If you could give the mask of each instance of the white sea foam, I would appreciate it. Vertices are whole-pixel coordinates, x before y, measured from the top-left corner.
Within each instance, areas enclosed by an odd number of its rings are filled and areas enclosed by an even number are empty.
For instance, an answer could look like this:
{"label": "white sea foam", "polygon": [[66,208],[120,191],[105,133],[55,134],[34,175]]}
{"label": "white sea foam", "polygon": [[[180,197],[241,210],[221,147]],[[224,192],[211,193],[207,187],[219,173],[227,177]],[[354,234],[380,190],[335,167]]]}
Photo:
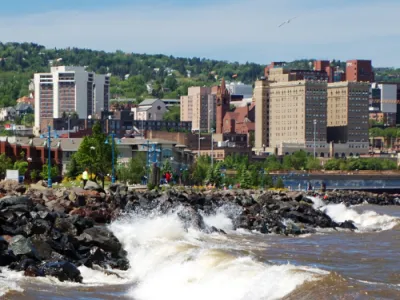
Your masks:
{"label": "white sea foam", "polygon": [[[296,287],[307,281],[314,280],[322,275],[317,270],[300,268],[289,264],[285,265],[272,265],[260,262],[233,247],[234,243],[221,243],[221,239],[212,240],[214,235],[206,235],[200,232],[192,230],[186,231],[176,215],[169,215],[149,217],[135,216],[119,220],[110,225],[111,229],[127,250],[131,268],[128,272],[132,283],[137,283],[130,289],[130,296],[139,300],[168,299],[190,299],[194,300],[215,299],[245,300],[250,299],[278,299],[293,291]],[[232,228],[225,215],[216,214],[205,218],[206,223],[225,230]]]}
{"label": "white sea foam", "polygon": [[6,268],[0,268],[1,273],[0,274],[0,298],[4,296],[8,293],[13,291],[16,292],[22,292],[24,291],[18,283],[23,277],[22,273],[11,271]]}
{"label": "white sea foam", "polygon": [[352,208],[346,207],[343,203],[339,204],[332,204],[326,205],[324,201],[317,197],[309,197],[314,203],[313,208],[322,210],[334,220],[334,221],[339,223],[344,221],[349,220],[353,221],[358,230],[362,232],[369,231],[379,231],[388,230],[394,228],[400,222],[399,218],[386,215],[379,214],[375,212],[370,210],[366,211],[360,213]]}

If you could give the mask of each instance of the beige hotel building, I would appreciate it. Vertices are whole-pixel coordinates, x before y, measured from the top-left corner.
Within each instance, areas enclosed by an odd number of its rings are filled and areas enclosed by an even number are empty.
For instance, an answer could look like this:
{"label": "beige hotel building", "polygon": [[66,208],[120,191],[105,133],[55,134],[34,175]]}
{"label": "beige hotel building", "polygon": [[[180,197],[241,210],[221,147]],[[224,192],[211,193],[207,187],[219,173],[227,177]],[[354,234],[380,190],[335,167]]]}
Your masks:
{"label": "beige hotel building", "polygon": [[350,82],[327,83],[327,81],[307,79],[303,80],[296,80],[296,76],[291,75],[283,68],[272,69],[268,79],[258,80],[255,85],[253,100],[256,104],[255,153],[262,153],[268,152],[280,155],[289,154],[301,149],[313,156],[315,144],[315,152],[317,157],[337,157],[358,155],[368,153],[368,97],[369,83]]}

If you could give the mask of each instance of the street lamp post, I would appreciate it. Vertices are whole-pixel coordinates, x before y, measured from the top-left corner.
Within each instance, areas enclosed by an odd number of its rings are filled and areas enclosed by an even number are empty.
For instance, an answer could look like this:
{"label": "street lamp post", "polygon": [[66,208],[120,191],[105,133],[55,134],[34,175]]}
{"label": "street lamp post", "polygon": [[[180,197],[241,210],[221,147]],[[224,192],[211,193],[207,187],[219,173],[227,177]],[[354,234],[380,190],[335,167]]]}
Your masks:
{"label": "street lamp post", "polygon": [[70,139],[70,121],[71,117],[69,113],[68,115],[68,139]]}
{"label": "street lamp post", "polygon": [[111,179],[112,183],[115,183],[115,166],[114,157],[115,153],[114,152],[114,143],[115,133],[113,133],[111,134],[112,140],[112,175]]}
{"label": "street lamp post", "polygon": [[315,119],[313,120],[314,130],[314,160],[316,157],[316,130],[317,120]]}
{"label": "street lamp post", "polygon": [[[115,144],[115,133],[112,133],[108,136],[111,136],[111,140],[112,154],[112,171],[111,182],[114,183],[115,183],[115,161],[114,163],[115,152],[114,148]],[[105,143],[106,144],[108,144],[108,138]]]}
{"label": "street lamp post", "polygon": [[211,128],[211,166],[213,170],[213,163],[214,159],[213,152],[213,136],[214,130],[215,129]]}
{"label": "street lamp post", "polygon": [[51,188],[52,188],[51,168],[51,127],[52,126],[48,125],[48,187]]}
{"label": "street lamp post", "polygon": [[198,134],[198,159],[200,156],[200,146],[201,140],[200,142],[201,138],[201,132],[199,127]]}

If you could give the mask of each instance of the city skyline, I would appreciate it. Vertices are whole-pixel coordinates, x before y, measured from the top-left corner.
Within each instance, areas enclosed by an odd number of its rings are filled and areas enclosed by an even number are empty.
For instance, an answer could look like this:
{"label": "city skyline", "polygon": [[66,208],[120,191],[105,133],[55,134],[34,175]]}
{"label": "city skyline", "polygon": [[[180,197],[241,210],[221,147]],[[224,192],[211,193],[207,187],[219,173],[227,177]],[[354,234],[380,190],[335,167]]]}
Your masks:
{"label": "city skyline", "polygon": [[[105,0],[71,1],[64,3],[41,1],[32,2],[23,0],[18,0],[3,4],[0,14],[0,41],[5,42],[33,42],[42,44],[49,48],[75,47],[109,51],[122,50],[127,52],[171,55],[185,57],[203,57],[213,59],[244,62],[248,61],[263,64],[273,60],[320,59],[371,59],[375,67],[400,67],[400,60],[393,49],[400,48],[400,33],[397,29],[400,23],[395,13],[400,10],[400,3],[394,0],[372,1],[331,1],[322,4],[315,0],[306,0],[299,3],[292,0],[285,0],[278,2],[266,0],[233,1],[221,0],[190,1],[176,0],[164,1],[154,0],[148,1],[140,0],[136,1],[118,0],[111,3]],[[278,27],[284,21],[297,17],[284,26]]]}

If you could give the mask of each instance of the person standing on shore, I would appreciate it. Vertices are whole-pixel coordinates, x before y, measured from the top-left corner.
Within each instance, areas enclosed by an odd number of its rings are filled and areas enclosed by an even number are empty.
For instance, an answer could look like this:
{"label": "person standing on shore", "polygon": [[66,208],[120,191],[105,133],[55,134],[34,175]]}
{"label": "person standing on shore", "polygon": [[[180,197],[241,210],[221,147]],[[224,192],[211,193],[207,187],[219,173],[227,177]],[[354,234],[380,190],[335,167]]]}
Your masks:
{"label": "person standing on shore", "polygon": [[85,187],[87,182],[89,178],[88,169],[86,168],[84,172],[82,174],[83,184],[83,188]]}

